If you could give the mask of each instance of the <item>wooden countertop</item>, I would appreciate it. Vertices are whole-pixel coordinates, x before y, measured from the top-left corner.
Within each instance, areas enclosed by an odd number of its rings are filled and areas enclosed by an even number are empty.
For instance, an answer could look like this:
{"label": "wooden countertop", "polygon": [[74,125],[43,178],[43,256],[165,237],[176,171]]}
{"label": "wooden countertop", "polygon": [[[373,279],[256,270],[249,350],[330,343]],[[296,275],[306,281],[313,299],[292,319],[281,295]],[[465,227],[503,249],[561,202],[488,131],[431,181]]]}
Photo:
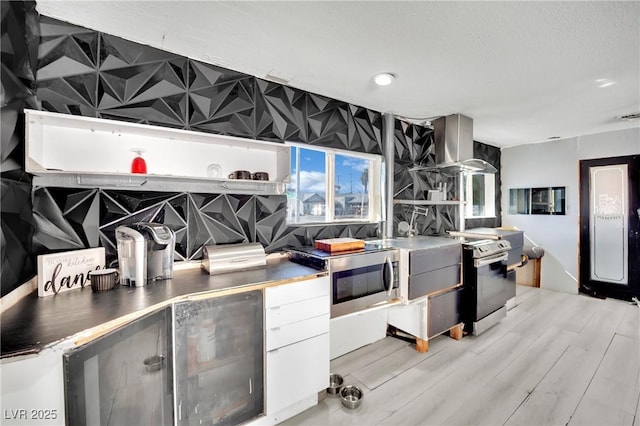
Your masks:
{"label": "wooden countertop", "polygon": [[175,271],[173,279],[156,282],[143,287],[117,287],[110,291],[99,293],[92,292],[90,286],[40,299],[35,292],[24,298],[2,314],[0,322],[1,358],[39,352],[48,345],[73,336],[76,344],[81,344],[99,336],[116,327],[156,309],[179,300],[189,300],[260,289],[326,275],[326,273],[282,259],[271,261],[264,267],[211,276],[199,268]]}

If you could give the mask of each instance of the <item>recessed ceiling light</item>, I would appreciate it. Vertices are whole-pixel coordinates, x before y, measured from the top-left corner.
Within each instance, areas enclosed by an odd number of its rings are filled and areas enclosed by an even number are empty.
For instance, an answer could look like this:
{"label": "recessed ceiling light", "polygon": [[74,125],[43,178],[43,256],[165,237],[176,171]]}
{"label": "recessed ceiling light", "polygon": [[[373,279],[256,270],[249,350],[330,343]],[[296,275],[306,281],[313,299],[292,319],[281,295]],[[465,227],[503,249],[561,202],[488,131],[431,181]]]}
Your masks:
{"label": "recessed ceiling light", "polygon": [[615,84],[616,82],[612,80],[608,79],[600,78],[598,79],[595,80],[595,81],[598,85],[599,88],[603,88],[611,86]]}
{"label": "recessed ceiling light", "polygon": [[380,74],[376,74],[373,78],[375,83],[380,86],[386,86],[392,83],[393,81],[396,77],[394,74],[390,73],[378,73]]}

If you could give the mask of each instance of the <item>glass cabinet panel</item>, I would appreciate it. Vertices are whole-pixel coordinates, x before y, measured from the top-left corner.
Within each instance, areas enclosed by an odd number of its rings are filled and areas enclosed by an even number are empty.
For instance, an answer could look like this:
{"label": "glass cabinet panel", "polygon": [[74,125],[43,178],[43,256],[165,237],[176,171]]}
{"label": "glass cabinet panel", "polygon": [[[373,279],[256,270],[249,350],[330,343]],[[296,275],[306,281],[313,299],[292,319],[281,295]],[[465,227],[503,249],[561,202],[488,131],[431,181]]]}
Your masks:
{"label": "glass cabinet panel", "polygon": [[177,424],[190,425],[239,424],[263,413],[263,304],[261,291],[253,291],[245,293],[219,297],[198,301],[186,301],[175,304],[174,319],[176,374],[176,410]]}
{"label": "glass cabinet panel", "polygon": [[521,188],[509,190],[509,214],[532,214],[555,215],[566,215],[566,210],[565,187],[545,187],[543,188]]}
{"label": "glass cabinet panel", "polygon": [[531,188],[531,214],[548,214],[550,206],[549,188]]}
{"label": "glass cabinet panel", "polygon": [[510,189],[509,194],[509,214],[530,214],[530,188],[520,188],[518,189]]}
{"label": "glass cabinet panel", "polygon": [[552,214],[565,215],[566,213],[565,188],[566,187],[553,187],[549,189],[551,190],[551,194],[552,208],[550,212]]}
{"label": "glass cabinet panel", "polygon": [[66,425],[128,425],[141,424],[166,425],[173,424],[173,376],[171,350],[171,308],[166,308],[160,311],[145,316],[84,345],[68,352],[63,356],[65,385]]}

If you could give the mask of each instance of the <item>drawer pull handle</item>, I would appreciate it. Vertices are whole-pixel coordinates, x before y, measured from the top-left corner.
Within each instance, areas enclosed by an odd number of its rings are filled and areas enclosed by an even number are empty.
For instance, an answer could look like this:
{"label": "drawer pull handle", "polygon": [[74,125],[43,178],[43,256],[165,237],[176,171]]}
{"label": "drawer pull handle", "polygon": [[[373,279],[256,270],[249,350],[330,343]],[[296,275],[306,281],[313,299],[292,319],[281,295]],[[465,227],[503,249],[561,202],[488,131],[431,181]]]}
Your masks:
{"label": "drawer pull handle", "polygon": [[275,327],[270,329],[272,330],[270,331],[279,331],[280,329],[280,327]]}
{"label": "drawer pull handle", "polygon": [[274,310],[279,310],[280,308],[280,306],[274,306],[276,307],[272,307],[269,309]]}

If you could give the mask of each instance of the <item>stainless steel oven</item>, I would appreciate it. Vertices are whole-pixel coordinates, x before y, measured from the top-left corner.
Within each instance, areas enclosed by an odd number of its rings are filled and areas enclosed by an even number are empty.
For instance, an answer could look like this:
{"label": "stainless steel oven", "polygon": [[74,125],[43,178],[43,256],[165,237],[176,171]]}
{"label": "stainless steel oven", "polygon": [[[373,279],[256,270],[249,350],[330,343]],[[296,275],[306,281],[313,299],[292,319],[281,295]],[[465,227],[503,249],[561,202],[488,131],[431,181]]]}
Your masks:
{"label": "stainless steel oven", "polygon": [[331,293],[331,318],[345,315],[362,310],[375,307],[382,303],[394,300],[399,298],[399,275],[398,271],[399,251],[394,249],[386,249],[375,246],[368,246],[363,252],[344,254],[331,254],[310,248],[298,248],[290,251],[291,260],[295,262],[329,271],[332,286]]}
{"label": "stainless steel oven", "polygon": [[481,240],[463,243],[463,265],[464,301],[463,316],[465,320],[465,330],[477,335],[483,332],[506,316],[506,301],[515,296],[515,272],[507,270],[508,251],[512,248],[508,240]]}

